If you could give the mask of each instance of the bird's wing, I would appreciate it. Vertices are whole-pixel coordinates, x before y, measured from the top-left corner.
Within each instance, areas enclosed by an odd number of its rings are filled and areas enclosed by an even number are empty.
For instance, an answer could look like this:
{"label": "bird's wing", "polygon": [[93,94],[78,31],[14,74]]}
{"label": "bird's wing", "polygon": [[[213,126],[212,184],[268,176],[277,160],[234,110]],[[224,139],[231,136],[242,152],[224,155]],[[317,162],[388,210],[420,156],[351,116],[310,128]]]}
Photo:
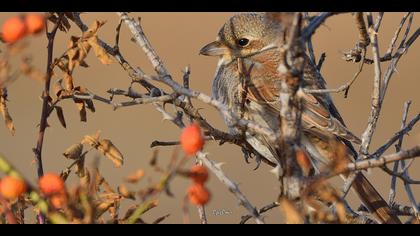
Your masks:
{"label": "bird's wing", "polygon": [[[300,93],[302,94],[301,99],[303,107],[302,114],[302,120],[303,130],[306,131],[313,132],[330,136],[329,134],[333,134],[339,138],[358,144],[362,143],[360,139],[349,131],[342,122],[330,113],[328,102],[323,94],[312,95],[314,94]],[[270,67],[268,68],[253,68],[249,80],[247,92],[247,98],[252,101],[263,104],[266,104],[279,112],[280,112],[279,91],[279,81],[283,77],[277,72],[277,68]],[[314,88],[318,88],[315,82],[314,68],[312,68],[310,64],[305,67],[304,82],[304,87]]]}

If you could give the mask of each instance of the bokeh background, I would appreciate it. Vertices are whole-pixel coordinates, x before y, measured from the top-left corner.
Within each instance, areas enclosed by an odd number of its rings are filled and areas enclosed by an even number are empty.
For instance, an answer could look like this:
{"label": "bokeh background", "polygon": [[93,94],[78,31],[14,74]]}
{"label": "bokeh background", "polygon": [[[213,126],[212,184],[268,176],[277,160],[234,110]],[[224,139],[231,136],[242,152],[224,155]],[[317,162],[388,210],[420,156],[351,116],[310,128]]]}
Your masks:
{"label": "bokeh background", "polygon": [[[161,116],[152,105],[134,106],[113,111],[112,107],[96,102],[97,111],[93,113],[88,112],[88,123],[80,123],[77,109],[71,101],[63,101],[63,106],[68,128],[63,129],[54,113],[50,118],[44,144],[43,157],[45,172],[59,172],[71,163],[62,156],[63,151],[72,144],[80,141],[83,136],[101,130],[102,137],[111,139],[124,155],[126,164],[117,170],[106,158],[100,158],[100,169],[105,178],[115,187],[130,173],[140,168],[145,170],[146,176],[140,183],[128,186],[130,190],[137,190],[159,180],[159,175],[148,164],[153,151],[149,146],[153,140],[170,141],[177,140],[181,131],[168,121],[163,121]],[[141,17],[143,27],[152,44],[175,79],[182,81],[182,71],[187,65],[191,66],[191,88],[210,95],[217,59],[198,55],[200,48],[215,39],[219,29],[233,13],[129,13],[134,17]],[[32,149],[36,143],[42,103],[40,97],[43,87],[40,82],[22,77],[9,87],[9,109],[16,127],[16,136],[11,136],[4,125],[0,123],[0,151],[21,171],[32,181],[36,182],[36,170],[32,163],[34,156]],[[420,96],[419,90],[420,84],[419,65],[420,46],[417,41],[400,62],[390,85],[370,151],[374,150],[400,129],[403,103],[408,100],[413,101],[408,120],[419,112]],[[314,36],[314,46],[317,59],[323,51],[327,55],[322,72],[330,88],[335,88],[350,80],[359,66],[342,60],[342,52],[353,48],[358,38],[357,31],[350,13],[329,18]],[[267,166],[263,165],[254,172],[255,163],[246,164],[238,147],[227,144],[221,146],[213,142],[207,142],[205,149],[213,160],[226,163],[222,167],[229,177],[240,184],[240,188],[254,205],[260,208],[276,199],[278,192],[277,182]],[[334,100],[348,126],[356,135],[360,135],[366,127],[370,106],[373,76],[373,65],[365,65],[364,70],[351,89],[346,100],[342,94],[333,94]],[[126,73],[118,64],[101,65],[92,52],[86,60],[90,67],[77,69],[74,74],[75,84],[84,86],[96,94],[106,97],[108,88],[127,88],[130,81]],[[239,223],[241,215],[248,213],[238,203],[234,196],[212,175],[208,185],[212,193],[212,199],[207,208],[209,223]],[[170,186],[176,197],[161,195],[159,206],[146,214],[143,219],[149,222],[162,215],[171,214],[165,223],[182,223],[182,202],[190,180],[177,177]],[[153,70],[141,49],[130,40],[131,34],[123,24],[121,32],[120,49],[128,61],[149,73]],[[115,13],[86,13],[81,16],[88,26],[96,19],[108,21],[99,32],[100,38],[112,45],[115,39],[115,28],[120,20]],[[30,45],[24,52],[31,56],[36,67],[44,72],[47,55],[47,42],[44,34],[26,39]],[[403,13],[385,13],[379,35],[379,43],[381,55],[385,52]],[[390,177],[376,169],[368,174],[368,178],[375,184],[386,199],[389,193]],[[64,53],[70,36],[82,34],[74,25],[68,33],[58,32],[54,52],[55,58]],[[202,108],[202,114],[216,127],[225,130],[225,125],[215,110],[195,100],[195,106]],[[420,128],[416,127],[405,139],[403,147],[410,147],[420,142]],[[164,167],[172,155],[173,147],[161,147],[159,154],[159,163]],[[267,223],[281,223],[282,213],[278,208],[266,214]],[[420,164],[417,160],[411,168],[412,178],[420,178]],[[397,200],[407,204],[407,200],[399,182]],[[190,207],[191,222],[199,223],[195,207]],[[0,22],[13,15],[18,13],[0,13]],[[416,29],[420,24],[420,20],[415,16],[412,28]],[[88,155],[87,163],[92,163],[96,154],[92,152]],[[419,188],[414,185],[415,195],[420,196]],[[74,178],[68,182],[69,187],[75,184]],[[224,210],[226,215],[214,214]],[[351,194],[350,198],[354,204],[356,199]],[[382,63],[383,71],[388,63]],[[195,164],[191,159],[187,166]],[[59,72],[53,81],[60,77]],[[4,51],[5,44],[0,45]],[[368,55],[371,59],[370,49]]]}

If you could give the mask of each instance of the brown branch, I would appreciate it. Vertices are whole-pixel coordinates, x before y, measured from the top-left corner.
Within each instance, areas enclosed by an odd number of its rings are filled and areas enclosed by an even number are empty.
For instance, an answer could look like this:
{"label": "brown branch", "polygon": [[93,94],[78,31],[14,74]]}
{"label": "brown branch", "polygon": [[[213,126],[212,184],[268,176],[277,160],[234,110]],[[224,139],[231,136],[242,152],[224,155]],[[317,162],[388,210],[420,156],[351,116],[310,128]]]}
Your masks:
{"label": "brown branch", "polygon": [[[50,88],[52,73],[53,67],[52,69],[53,57],[54,39],[64,13],[61,13],[59,18],[51,32],[48,32],[48,24],[46,24],[46,33],[48,41],[47,51],[48,49],[47,61],[46,78],[44,84],[44,89],[42,98],[43,102],[41,115],[40,122],[39,131],[36,148],[33,149],[35,154],[35,158],[37,165],[37,170],[38,178],[42,177],[44,172],[43,170],[42,157],[42,150],[44,139],[45,132],[47,125],[47,121],[49,114],[49,101],[50,95],[49,97]],[[45,219],[40,213],[38,216],[38,221],[41,225],[45,223]]]}

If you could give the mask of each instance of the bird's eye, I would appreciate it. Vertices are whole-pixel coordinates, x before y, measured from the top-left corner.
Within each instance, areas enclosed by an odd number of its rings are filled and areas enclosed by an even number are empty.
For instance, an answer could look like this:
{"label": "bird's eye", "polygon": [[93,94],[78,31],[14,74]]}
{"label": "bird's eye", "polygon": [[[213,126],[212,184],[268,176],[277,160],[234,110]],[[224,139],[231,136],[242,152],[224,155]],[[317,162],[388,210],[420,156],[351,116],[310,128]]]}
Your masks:
{"label": "bird's eye", "polygon": [[237,43],[239,46],[244,47],[248,45],[249,41],[249,40],[245,38],[242,38],[238,40]]}

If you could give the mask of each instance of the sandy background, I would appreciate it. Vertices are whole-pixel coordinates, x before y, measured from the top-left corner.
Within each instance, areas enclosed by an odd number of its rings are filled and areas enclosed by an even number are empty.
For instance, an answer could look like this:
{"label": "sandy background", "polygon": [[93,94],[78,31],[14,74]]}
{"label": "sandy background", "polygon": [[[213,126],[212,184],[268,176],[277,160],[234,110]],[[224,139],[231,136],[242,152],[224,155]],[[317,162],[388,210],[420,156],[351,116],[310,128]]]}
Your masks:
{"label": "sandy background", "polygon": [[[67,129],[62,128],[55,114],[51,116],[45,139],[43,156],[45,172],[59,172],[71,162],[60,154],[70,145],[77,142],[86,134],[93,134],[98,130],[102,130],[102,137],[111,139],[124,155],[126,164],[120,169],[115,169],[109,160],[101,159],[100,169],[109,182],[115,187],[127,174],[140,168],[144,169],[148,177],[138,184],[127,186],[133,190],[146,186],[148,181],[157,181],[159,177],[148,164],[152,153],[150,143],[155,140],[169,141],[178,139],[180,132],[172,123],[162,121],[161,115],[150,104],[120,109],[114,112],[111,107],[100,103],[96,103],[97,113],[88,113],[88,123],[81,123],[75,105],[70,101],[62,102],[67,122]],[[131,16],[141,16],[144,29],[151,42],[176,80],[181,81],[183,68],[187,65],[191,65],[191,88],[210,94],[212,81],[217,59],[198,55],[200,48],[215,39],[217,33],[222,24],[234,13],[131,13]],[[0,151],[30,179],[36,181],[35,167],[31,163],[34,157],[32,150],[36,141],[42,103],[39,97],[43,88],[41,83],[25,78],[21,78],[9,87],[9,108],[17,130],[16,134],[13,138],[4,126],[0,123]],[[384,104],[376,133],[370,151],[374,150],[399,130],[403,104],[407,100],[413,101],[409,119],[419,112],[420,95],[419,90],[419,65],[420,46],[417,42],[401,60],[392,81]],[[326,21],[314,38],[314,48],[318,59],[321,52],[326,52],[327,57],[322,70],[330,88],[336,88],[350,79],[357,70],[358,65],[346,62],[341,59],[341,52],[353,48],[357,38],[356,29],[351,16],[347,14],[333,17]],[[243,160],[240,149],[232,145],[219,146],[215,143],[208,143],[205,149],[213,160],[226,163],[223,168],[230,177],[240,184],[240,188],[254,205],[261,207],[276,199],[278,193],[276,180],[268,171],[270,167],[262,166],[256,171],[252,171],[256,164],[246,164]],[[359,136],[365,129],[370,108],[370,95],[372,90],[373,66],[366,65],[364,71],[351,89],[348,98],[344,99],[342,94],[333,95],[336,104],[350,129]],[[74,75],[76,84],[85,86],[97,95],[107,96],[105,91],[110,88],[127,88],[130,81],[125,71],[117,64],[104,66],[91,54],[86,60],[90,68],[77,69]],[[246,211],[240,207],[232,194],[212,175],[208,185],[213,197],[207,208],[209,223],[237,223]],[[165,223],[182,223],[181,203],[190,180],[178,178],[171,184],[175,197],[171,198],[161,195],[160,206],[145,215],[144,220],[151,221],[160,216],[171,213]],[[153,71],[140,48],[130,41],[131,35],[123,24],[120,45],[122,53],[132,65],[139,66],[147,72],[152,73]],[[107,24],[100,30],[99,36],[111,45],[114,41],[115,28],[119,19],[115,13],[90,13],[82,15],[84,20],[89,26],[94,19],[107,20]],[[386,50],[403,13],[386,13],[379,34],[379,43],[382,55]],[[35,65],[44,72],[46,60],[46,39],[44,35],[29,39],[30,46],[27,53],[32,55]],[[378,170],[368,176],[381,192],[387,199],[390,178]],[[65,49],[70,35],[80,35],[80,31],[75,26],[67,34],[58,32],[54,54],[59,57]],[[212,124],[221,129],[226,128],[215,110],[194,100],[195,107],[203,107],[202,112]],[[416,127],[406,139],[403,147],[410,147],[420,142],[420,128]],[[281,212],[277,209],[266,214],[266,222],[271,223],[280,222]],[[164,166],[168,161],[173,148],[161,148],[159,162]],[[411,169],[412,178],[420,178],[418,161]],[[199,223],[195,208],[190,206],[191,222]],[[220,216],[213,215],[213,211],[224,210],[230,213]],[[14,13],[0,13],[1,22]],[[416,29],[420,24],[419,19],[415,17],[412,28]],[[397,200],[407,203],[404,194],[399,194]],[[95,152],[88,155],[87,163],[92,163]],[[415,192],[420,195],[419,187],[414,186]],[[188,166],[192,165],[194,161],[189,161]]]}

